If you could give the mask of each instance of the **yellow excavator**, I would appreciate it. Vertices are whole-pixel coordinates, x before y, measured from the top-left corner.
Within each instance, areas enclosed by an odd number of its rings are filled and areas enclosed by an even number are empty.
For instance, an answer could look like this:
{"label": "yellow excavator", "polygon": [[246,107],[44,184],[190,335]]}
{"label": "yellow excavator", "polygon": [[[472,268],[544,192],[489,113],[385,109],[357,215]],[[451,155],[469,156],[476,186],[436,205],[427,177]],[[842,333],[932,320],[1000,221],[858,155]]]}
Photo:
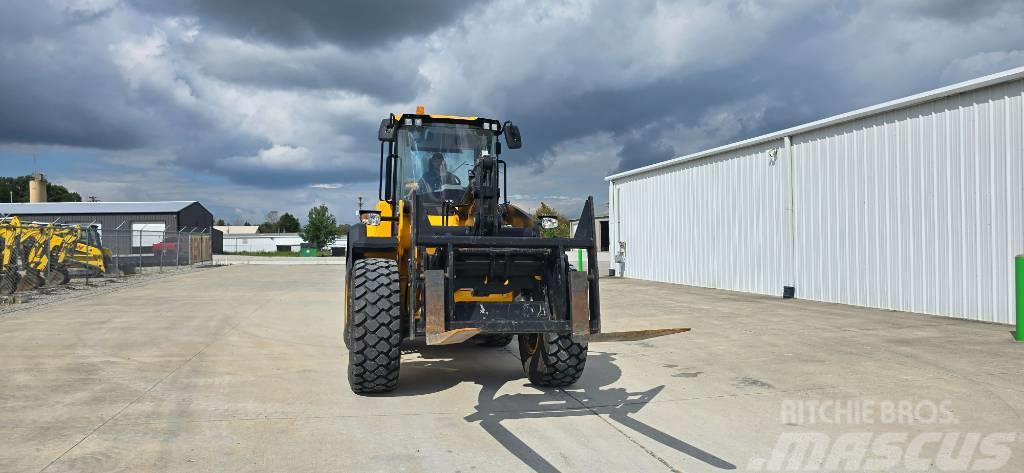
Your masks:
{"label": "yellow excavator", "polygon": [[67,283],[70,279],[67,269],[62,265],[69,249],[77,238],[77,233],[72,229],[61,228],[54,225],[30,225],[21,227],[20,238],[24,273],[17,284],[16,291],[28,291],[44,285],[51,286]]}
{"label": "yellow excavator", "polygon": [[16,252],[18,248],[18,242],[21,225],[17,216],[0,220],[0,247],[2,247],[2,253],[0,253],[0,295],[5,295],[12,294],[15,290],[20,279]]}
{"label": "yellow excavator", "polygon": [[50,286],[68,283],[71,279],[69,267],[81,267],[93,274],[110,275],[110,251],[102,247],[97,230],[94,226],[63,225],[40,223],[23,224],[16,216],[0,221],[0,236],[3,240],[3,278],[0,282],[0,294],[31,290],[41,286]]}
{"label": "yellow excavator", "polygon": [[[389,115],[379,126],[380,156],[379,200],[375,209],[360,211],[360,221],[348,233],[346,311],[343,336],[349,351],[348,379],[352,390],[359,394],[387,392],[397,387],[400,365],[400,345],[403,340],[422,339],[429,345],[446,345],[474,340],[490,346],[505,346],[516,338],[523,368],[531,383],[542,386],[568,386],[583,374],[589,342],[601,333],[598,266],[595,239],[593,197],[587,197],[574,236],[544,238],[542,230],[558,227],[557,215],[535,217],[509,202],[507,164],[501,157],[503,142],[508,149],[519,149],[523,142],[517,126],[489,118],[426,114],[421,106],[413,114]],[[566,252],[573,249],[588,249],[586,268],[570,266]],[[654,334],[639,334],[640,339],[687,330],[671,329]]]}

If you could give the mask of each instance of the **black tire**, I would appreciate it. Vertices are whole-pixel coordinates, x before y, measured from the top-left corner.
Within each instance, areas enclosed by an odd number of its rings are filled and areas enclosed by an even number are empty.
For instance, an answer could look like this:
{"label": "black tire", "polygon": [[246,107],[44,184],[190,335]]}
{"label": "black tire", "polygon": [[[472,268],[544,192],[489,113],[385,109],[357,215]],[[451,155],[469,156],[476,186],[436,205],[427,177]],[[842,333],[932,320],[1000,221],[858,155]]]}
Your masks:
{"label": "black tire", "polygon": [[504,347],[510,344],[514,335],[491,334],[476,337],[479,344],[483,346],[494,347]]}
{"label": "black tire", "polygon": [[587,355],[587,343],[578,343],[573,341],[571,334],[519,334],[518,338],[520,354],[524,370],[532,384],[545,387],[561,387],[568,386],[576,382],[582,374],[585,366]]}
{"label": "black tire", "polygon": [[355,261],[350,272],[347,321],[349,358],[348,377],[351,389],[358,394],[380,393],[393,390],[397,385],[400,363],[401,320],[399,274],[397,262],[389,259],[369,258]]}

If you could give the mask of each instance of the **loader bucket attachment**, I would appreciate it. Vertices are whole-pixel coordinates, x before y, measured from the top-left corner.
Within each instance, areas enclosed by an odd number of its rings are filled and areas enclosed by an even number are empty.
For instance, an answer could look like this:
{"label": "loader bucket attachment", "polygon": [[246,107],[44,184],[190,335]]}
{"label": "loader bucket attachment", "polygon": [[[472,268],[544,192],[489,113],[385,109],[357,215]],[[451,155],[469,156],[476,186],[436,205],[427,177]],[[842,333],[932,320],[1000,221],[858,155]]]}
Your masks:
{"label": "loader bucket attachment", "polygon": [[[546,334],[571,335],[573,340],[583,344],[591,334],[600,332],[597,256],[595,250],[592,198],[585,204],[576,235],[570,238],[542,238],[534,228],[517,228],[502,226],[491,234],[474,233],[470,226],[433,226],[427,216],[427,212],[418,196],[413,196],[412,241],[419,254],[432,253],[431,257],[414,260],[411,272],[420,276],[412,279],[410,300],[422,300],[423,315],[417,319],[415,310],[410,310],[410,336],[425,335],[428,345],[462,342],[476,335]],[[565,252],[577,248],[589,249],[589,271],[577,271],[569,266]]]}
{"label": "loader bucket attachment", "polygon": [[46,282],[39,272],[33,269],[29,269],[21,278],[17,285],[15,292],[20,292],[29,291],[45,285]]}
{"label": "loader bucket attachment", "polygon": [[44,280],[45,286],[50,287],[57,286],[65,283],[65,277],[63,273],[57,270],[51,270],[45,275]]}
{"label": "loader bucket attachment", "polygon": [[19,272],[11,270],[10,271],[6,271],[0,279],[0,295],[10,295],[15,292],[21,278]]}
{"label": "loader bucket attachment", "polygon": [[117,278],[123,275],[121,271],[114,265],[110,257],[104,254],[103,259],[103,266],[104,270],[102,274],[103,277]]}

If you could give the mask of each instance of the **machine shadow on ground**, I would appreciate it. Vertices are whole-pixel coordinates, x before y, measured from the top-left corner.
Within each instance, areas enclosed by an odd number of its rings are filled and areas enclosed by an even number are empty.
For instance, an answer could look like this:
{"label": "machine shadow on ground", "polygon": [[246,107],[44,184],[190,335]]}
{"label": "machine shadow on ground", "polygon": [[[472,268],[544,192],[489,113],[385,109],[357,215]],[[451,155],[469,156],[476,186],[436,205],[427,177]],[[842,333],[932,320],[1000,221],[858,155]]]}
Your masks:
{"label": "machine shadow on ground", "polygon": [[441,346],[427,346],[421,343],[403,346],[403,355],[418,354],[422,358],[403,362],[401,379],[396,390],[385,395],[391,397],[424,395],[444,391],[466,381],[481,386],[475,412],[465,417],[466,422],[476,422],[497,441],[529,467],[538,472],[559,472],[557,468],[501,423],[507,420],[595,416],[599,414],[613,428],[632,438],[635,432],[717,469],[736,470],[735,465],[715,455],[668,434],[631,416],[641,410],[664,389],[663,385],[640,391],[610,386],[620,379],[622,372],[615,363],[615,353],[590,350],[584,376],[572,386],[565,388],[529,388],[536,392],[497,395],[506,382],[529,384],[521,368],[513,341],[507,349],[479,346],[471,341],[461,345]]}

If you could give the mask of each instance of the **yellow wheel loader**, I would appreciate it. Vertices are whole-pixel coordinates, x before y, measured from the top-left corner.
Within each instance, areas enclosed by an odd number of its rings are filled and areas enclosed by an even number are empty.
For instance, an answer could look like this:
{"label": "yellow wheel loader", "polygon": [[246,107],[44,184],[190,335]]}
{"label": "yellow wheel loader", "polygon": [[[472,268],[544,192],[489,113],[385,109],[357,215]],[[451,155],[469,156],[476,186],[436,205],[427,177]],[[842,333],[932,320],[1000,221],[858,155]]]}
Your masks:
{"label": "yellow wheel loader", "polygon": [[70,266],[83,268],[93,276],[105,276],[110,277],[119,275],[112,264],[112,251],[103,247],[101,237],[97,227],[89,225],[80,228],[80,235],[69,255]]}
{"label": "yellow wheel loader", "polygon": [[[509,150],[523,145],[516,125],[486,118],[425,114],[421,107],[413,114],[392,115],[382,121],[377,135],[381,144],[379,198],[375,209],[363,211],[348,235],[346,310],[343,336],[349,351],[348,380],[355,393],[381,393],[396,388],[400,367],[400,345],[403,340],[422,338],[429,345],[460,343],[472,338],[493,346],[504,346],[517,337],[524,370],[532,383],[542,386],[568,386],[580,378],[586,362],[589,337],[601,331],[593,198],[586,200],[575,236],[543,238],[540,230],[557,226],[555,216],[536,218],[508,202],[507,175],[500,136]],[[572,268],[566,256],[566,250],[588,249],[587,268]]]}

